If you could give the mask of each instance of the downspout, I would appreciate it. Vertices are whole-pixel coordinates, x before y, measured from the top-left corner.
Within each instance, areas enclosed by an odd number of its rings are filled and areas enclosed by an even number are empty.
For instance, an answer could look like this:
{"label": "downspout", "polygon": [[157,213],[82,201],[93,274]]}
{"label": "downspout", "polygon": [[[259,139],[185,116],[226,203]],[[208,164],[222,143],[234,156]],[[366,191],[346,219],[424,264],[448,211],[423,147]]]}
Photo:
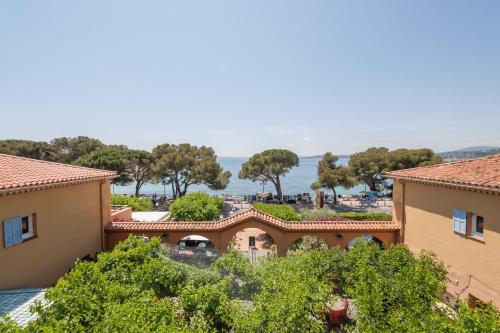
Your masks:
{"label": "downspout", "polygon": [[405,182],[401,182],[402,184],[402,211],[401,230],[401,243],[403,243],[404,245],[405,240],[405,236],[406,216],[406,205],[405,198],[406,186]]}
{"label": "downspout", "polygon": [[105,246],[104,239],[104,234],[103,207],[103,197],[102,188],[103,184],[107,181],[101,181],[99,184],[99,195],[100,201],[99,205],[100,209],[100,223],[101,243],[101,251],[104,251]]}

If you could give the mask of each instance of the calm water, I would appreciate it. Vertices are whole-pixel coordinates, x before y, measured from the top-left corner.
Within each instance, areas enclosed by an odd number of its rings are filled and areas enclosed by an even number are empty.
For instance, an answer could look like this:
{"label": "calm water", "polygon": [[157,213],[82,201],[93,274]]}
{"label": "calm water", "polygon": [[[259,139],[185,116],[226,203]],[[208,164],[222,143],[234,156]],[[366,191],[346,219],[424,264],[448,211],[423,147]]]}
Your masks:
{"label": "calm water", "polygon": [[[217,160],[225,170],[229,170],[232,174],[230,182],[225,190],[219,191],[210,190],[205,185],[191,185],[188,189],[189,192],[198,191],[214,194],[249,195],[262,191],[262,187],[259,183],[255,183],[248,180],[242,180],[238,178],[238,174],[241,164],[245,162],[248,158],[234,157],[222,157]],[[293,168],[285,177],[282,177],[282,185],[283,193],[290,195],[302,193],[313,193],[309,185],[315,181],[317,164],[320,158],[301,158],[298,167]],[[141,194],[145,194],[149,195],[154,194],[162,195],[164,191],[164,187],[160,184],[151,184],[147,183],[141,189]],[[127,186],[114,186],[114,194],[134,194],[134,189],[133,185]],[[341,188],[336,189],[338,194],[357,193],[365,189],[365,185],[358,185],[348,190]],[[265,187],[265,191],[275,191],[274,187],[272,183],[268,183]],[[347,165],[349,158],[341,158],[338,163],[342,165]],[[166,195],[172,195],[171,187],[166,185]]]}

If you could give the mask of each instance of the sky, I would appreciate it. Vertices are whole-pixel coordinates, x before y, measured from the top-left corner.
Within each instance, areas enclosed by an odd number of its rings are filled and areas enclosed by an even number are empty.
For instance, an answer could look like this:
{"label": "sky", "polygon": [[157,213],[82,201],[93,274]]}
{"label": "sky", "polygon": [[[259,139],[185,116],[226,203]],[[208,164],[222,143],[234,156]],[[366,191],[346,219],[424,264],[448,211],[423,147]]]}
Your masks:
{"label": "sky", "polygon": [[236,1],[107,1],[31,1],[0,1],[0,139],[50,140],[55,137],[84,135],[98,138],[108,144],[125,144],[132,148],[149,150],[161,143],[185,143],[212,146],[219,156],[246,156],[270,148],[287,148],[301,155],[313,155],[331,151],[336,154],[349,154],[374,146],[417,148],[429,147],[439,152],[477,145],[500,146],[500,1],[425,1],[318,1],[268,0]]}

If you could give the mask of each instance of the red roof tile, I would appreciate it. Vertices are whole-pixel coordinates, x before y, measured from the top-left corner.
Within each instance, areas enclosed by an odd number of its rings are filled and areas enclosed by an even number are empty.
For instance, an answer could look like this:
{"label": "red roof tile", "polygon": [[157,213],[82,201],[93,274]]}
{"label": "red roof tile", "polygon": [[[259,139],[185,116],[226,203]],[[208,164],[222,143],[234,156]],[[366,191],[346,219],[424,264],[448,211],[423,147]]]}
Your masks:
{"label": "red roof tile", "polygon": [[46,185],[53,185],[66,183],[70,182],[94,180],[106,178],[112,178],[116,176],[115,172],[76,166],[33,159],[3,154],[0,154],[0,190],[2,192]]}
{"label": "red roof tile", "polygon": [[261,222],[285,231],[396,231],[400,229],[398,223],[387,221],[343,221],[339,222],[325,221],[285,221],[252,208],[245,211],[219,221],[183,221],[161,222],[112,222],[106,226],[106,230],[112,232],[143,231],[156,231],[160,232],[173,231],[220,231],[248,220],[252,219],[256,219]]}
{"label": "red roof tile", "polygon": [[428,182],[431,183],[445,183],[451,185],[470,187],[475,187],[486,190],[500,190],[500,154],[474,159],[441,164],[424,167],[420,167],[390,172],[386,174],[387,177],[397,179],[403,179]]}

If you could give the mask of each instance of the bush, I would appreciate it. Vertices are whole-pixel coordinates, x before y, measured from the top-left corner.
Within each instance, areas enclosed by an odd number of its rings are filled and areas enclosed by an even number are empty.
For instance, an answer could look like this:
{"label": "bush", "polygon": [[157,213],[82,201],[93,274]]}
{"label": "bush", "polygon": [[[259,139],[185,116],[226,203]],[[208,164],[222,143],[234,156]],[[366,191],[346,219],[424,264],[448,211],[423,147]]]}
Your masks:
{"label": "bush", "polygon": [[361,221],[365,220],[374,221],[391,221],[392,219],[392,215],[384,213],[356,213],[352,212],[354,213],[338,213],[337,216],[343,217],[352,220]]}
{"label": "bush", "polygon": [[148,211],[152,210],[153,206],[152,202],[150,199],[146,198],[142,198],[134,197],[123,195],[113,195],[112,198],[112,205],[126,205],[132,208],[133,211]]}
{"label": "bush", "polygon": [[253,207],[258,210],[263,212],[274,216],[286,221],[299,221],[299,216],[293,207],[286,205],[270,204],[256,202],[258,203],[254,203]]}
{"label": "bush", "polygon": [[376,221],[392,221],[392,215],[384,213],[359,213],[355,212],[343,213],[338,213],[333,210],[325,208],[321,208],[316,210],[306,209],[301,210],[299,215],[301,220],[312,221],[333,221],[352,220],[361,221],[365,220]]}
{"label": "bush", "polygon": [[203,270],[171,260],[157,237],[147,241],[131,236],[111,252],[101,253],[95,262],[77,262],[74,268],[57,282],[56,286],[47,290],[45,306],[38,305],[35,309],[38,319],[24,328],[6,318],[0,318],[0,332],[182,332],[210,333],[221,332],[251,333],[256,332],[325,332],[325,304],[331,291],[354,298],[357,309],[356,321],[344,329],[350,332],[377,333],[401,332],[500,333],[500,312],[490,304],[471,309],[461,304],[452,321],[435,309],[446,283],[446,270],[433,254],[422,252],[417,258],[403,245],[395,245],[384,251],[371,242],[358,242],[351,250],[344,252],[337,249],[317,250],[280,258],[263,258],[258,265],[251,265],[249,260],[236,251],[231,251],[216,261],[211,268]]}
{"label": "bush", "polygon": [[170,213],[173,219],[180,221],[210,221],[219,219],[223,208],[224,202],[222,198],[211,196],[207,194],[199,192],[195,192],[189,194],[174,201],[169,208]]}

